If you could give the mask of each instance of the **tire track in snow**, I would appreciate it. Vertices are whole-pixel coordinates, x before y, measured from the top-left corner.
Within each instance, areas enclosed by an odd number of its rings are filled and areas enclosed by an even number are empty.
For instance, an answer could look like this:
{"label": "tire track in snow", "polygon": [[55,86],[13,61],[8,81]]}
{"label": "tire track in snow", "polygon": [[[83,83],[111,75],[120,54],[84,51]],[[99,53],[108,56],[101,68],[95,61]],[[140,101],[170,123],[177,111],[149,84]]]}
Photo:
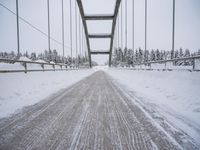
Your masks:
{"label": "tire track in snow", "polygon": [[125,94],[117,87],[112,82],[108,75],[101,71],[98,71],[89,77],[77,83],[61,95],[55,96],[44,102],[41,102],[36,105],[32,106],[17,114],[0,122],[0,149],[62,149],[85,149],[104,150],[109,149],[120,150],[127,149],[140,150],[159,149],[173,149],[171,150],[179,149],[164,132],[161,132],[141,110],[129,100]]}

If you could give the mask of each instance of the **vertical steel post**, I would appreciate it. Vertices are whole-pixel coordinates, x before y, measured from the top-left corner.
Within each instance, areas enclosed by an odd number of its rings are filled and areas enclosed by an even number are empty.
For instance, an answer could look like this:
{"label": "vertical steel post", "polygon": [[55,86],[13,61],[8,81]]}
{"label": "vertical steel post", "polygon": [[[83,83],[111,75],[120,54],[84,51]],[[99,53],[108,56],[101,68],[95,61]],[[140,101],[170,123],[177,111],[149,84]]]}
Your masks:
{"label": "vertical steel post", "polygon": [[78,47],[77,42],[78,44],[77,39],[77,13],[76,0],[75,2],[75,35],[76,41],[75,39],[76,45],[76,68],[77,66],[78,61],[77,58],[77,51]]}
{"label": "vertical steel post", "polygon": [[127,40],[128,32],[127,34],[128,29],[126,28],[128,28],[127,17],[127,8],[128,10],[127,5],[127,0],[125,0],[125,35],[126,33],[125,40],[125,47],[127,50]]}
{"label": "vertical steel post", "polygon": [[193,71],[194,71],[196,66],[195,65],[195,58],[193,58]]}
{"label": "vertical steel post", "polygon": [[20,42],[19,35],[19,19],[18,6],[18,0],[16,0],[16,14],[17,28],[17,56],[19,59],[20,55],[20,43],[19,40]]}
{"label": "vertical steel post", "polygon": [[50,20],[49,7],[49,0],[47,0],[47,4],[48,18],[48,49],[50,52],[51,47],[50,49]]}
{"label": "vertical steel post", "polygon": [[65,63],[64,60],[64,51],[65,53],[64,44],[64,9],[63,0],[62,1],[62,42],[63,46],[62,44],[63,52],[63,63]]}
{"label": "vertical steel post", "polygon": [[173,20],[172,27],[173,25],[172,30],[172,50],[174,50],[174,46],[175,36],[175,0],[173,0]]}
{"label": "vertical steel post", "polygon": [[[84,50],[84,30],[82,22],[81,25],[81,44],[80,55],[80,59]],[[80,23],[81,21],[81,15],[80,17]]]}
{"label": "vertical steel post", "polygon": [[134,18],[135,20],[134,15],[134,0],[132,2],[132,47],[134,53]]}
{"label": "vertical steel post", "polygon": [[135,16],[134,11],[134,0],[132,2],[132,43],[133,57],[133,66],[134,64],[134,43],[135,45],[134,40],[135,40],[134,37],[134,25],[135,21],[134,23],[135,19],[134,16],[135,18],[134,14]]}
{"label": "vertical steel post", "polygon": [[82,36],[81,31],[82,33],[81,28],[81,16],[79,16],[79,42],[80,52],[82,49]]}
{"label": "vertical steel post", "polygon": [[84,30],[86,38],[86,40],[85,38],[88,50],[88,55],[89,63],[90,69],[92,66],[91,59],[91,55],[90,50],[91,52],[90,45],[88,35],[88,31],[86,21],[84,14],[85,14],[83,8],[82,1],[80,0],[76,0],[79,7],[80,12],[82,20],[83,26],[84,26]]}
{"label": "vertical steel post", "polygon": [[120,19],[118,14],[118,22],[117,20],[118,26],[118,34],[117,32],[118,38],[118,50],[119,48],[119,36],[120,32],[119,19]]}
{"label": "vertical steel post", "polygon": [[[73,59],[72,56],[73,58],[72,53],[72,11],[71,4],[71,0],[70,1],[70,39],[71,53],[71,59]],[[71,60],[72,62],[74,61],[72,60]]]}
{"label": "vertical steel post", "polygon": [[145,52],[146,54],[147,46],[147,0],[145,0]]}
{"label": "vertical steel post", "polygon": [[115,32],[116,23],[117,19],[116,21],[118,15],[118,11],[120,6],[121,0],[116,0],[116,4],[115,8],[113,21],[112,26],[111,38],[110,47],[109,62],[109,67],[111,67],[111,62],[112,54],[113,44],[113,40]]}
{"label": "vertical steel post", "polygon": [[123,50],[123,0],[121,3],[121,50]]}

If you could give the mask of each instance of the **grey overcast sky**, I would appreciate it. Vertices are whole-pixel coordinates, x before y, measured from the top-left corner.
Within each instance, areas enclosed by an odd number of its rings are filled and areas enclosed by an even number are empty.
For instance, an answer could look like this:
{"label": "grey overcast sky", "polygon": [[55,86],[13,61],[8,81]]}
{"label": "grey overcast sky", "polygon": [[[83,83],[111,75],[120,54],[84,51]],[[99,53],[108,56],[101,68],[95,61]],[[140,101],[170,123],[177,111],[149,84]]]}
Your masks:
{"label": "grey overcast sky", "polygon": [[[188,48],[192,51],[197,51],[200,47],[200,0],[176,0],[176,14],[175,37],[175,48],[178,49],[181,47],[184,49]],[[147,31],[148,29],[147,46],[148,49],[154,49],[158,48],[167,50],[171,50],[172,24],[172,4],[173,0],[147,0],[148,4],[148,22]],[[25,19],[44,32],[47,33],[47,0],[19,0],[19,16]],[[0,5],[0,51],[16,51],[17,47],[16,36],[16,17]],[[29,53],[34,51],[38,53],[48,49],[47,37],[43,35],[23,22],[24,21],[20,21],[20,48],[21,52],[29,51]],[[58,41],[62,41],[61,11],[61,0],[50,0],[50,12],[51,36]],[[135,0],[135,48],[144,47],[144,4],[145,0]],[[114,10],[115,0],[82,0],[86,15],[87,14],[112,14]],[[70,0],[64,0],[65,35],[65,44],[69,48],[65,48],[65,55],[70,55],[70,43],[69,8]],[[107,33],[111,31],[111,22],[109,21],[102,22],[96,21],[88,21],[87,23],[90,33],[94,33],[103,32]],[[133,0],[128,0],[128,48],[132,48],[132,4]],[[94,50],[107,50],[109,47],[109,41],[91,40],[91,48]],[[76,44],[75,43],[75,0],[72,0],[73,34],[73,54],[75,55]],[[0,0],[0,3],[4,5],[15,12],[15,0]],[[51,49],[55,49],[62,55],[62,46],[51,40]],[[125,0],[122,0],[123,20],[123,27],[125,27]],[[94,59],[100,62],[104,62],[108,56],[95,56]],[[125,45],[125,28],[123,28],[123,45]],[[81,36],[82,26],[80,32],[78,29],[78,37]],[[117,44],[117,38],[115,38],[115,47]],[[121,16],[121,8],[118,15]],[[120,41],[118,45],[122,45]]]}

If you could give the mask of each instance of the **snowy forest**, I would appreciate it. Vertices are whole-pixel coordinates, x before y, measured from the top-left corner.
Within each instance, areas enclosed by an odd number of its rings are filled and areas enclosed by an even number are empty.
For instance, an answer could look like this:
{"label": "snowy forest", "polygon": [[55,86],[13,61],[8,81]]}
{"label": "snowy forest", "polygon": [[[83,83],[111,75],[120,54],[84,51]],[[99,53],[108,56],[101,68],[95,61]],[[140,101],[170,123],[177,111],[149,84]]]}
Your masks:
{"label": "snowy forest", "polygon": [[[137,49],[134,51],[131,49],[126,49],[126,47],[123,51],[121,48],[115,48],[113,53],[112,60],[112,65],[114,66],[125,65],[129,66],[134,64],[138,64],[143,62],[154,61],[171,59],[187,57],[193,56],[200,55],[200,50],[199,48],[198,52],[192,52],[188,49],[183,50],[181,47],[179,50],[172,51],[174,50],[168,51],[163,50],[155,49],[157,50],[152,49],[151,51],[147,50],[142,50],[141,48]],[[175,65],[192,65],[193,62],[190,60],[186,60],[188,61],[180,61],[175,63]]]}
{"label": "snowy forest", "polygon": [[[61,63],[63,62],[63,58],[62,56],[58,54],[58,53],[55,49],[53,50],[45,50],[44,53],[39,53],[38,55],[34,52],[33,52],[29,54],[26,50],[26,52],[22,54],[21,52],[19,57],[24,56],[22,57],[26,57],[32,60],[33,61],[39,60],[43,60],[47,62]],[[77,58],[71,58],[70,56],[66,57],[64,57],[64,60],[65,64],[75,64],[75,62],[78,62],[79,64],[84,63],[88,61],[88,58],[86,54],[84,55],[86,56],[80,56],[79,54]],[[11,53],[5,52],[0,52],[0,58],[15,59],[17,59],[18,56],[17,55],[14,51],[9,52]]]}
{"label": "snowy forest", "polygon": [[[144,50],[140,48],[134,51],[131,49],[126,49],[126,47],[123,51],[121,48],[115,48],[113,52],[112,59],[112,65],[114,66],[118,66],[123,65],[130,66],[134,64],[138,64],[143,62],[154,61],[171,59],[178,58],[188,57],[193,56],[200,55],[200,49],[196,52],[192,52],[188,49],[183,50],[181,47],[179,50],[172,51],[174,50],[169,51],[161,50],[158,49],[149,51],[150,50]],[[62,56],[58,54],[58,53],[55,49],[53,50],[46,50],[42,53],[37,54],[34,52],[30,53],[26,52],[22,54],[20,52],[20,56],[26,57],[32,60],[32,61],[41,60],[48,62],[62,63],[63,61],[63,60]],[[64,63],[69,65],[78,63],[79,64],[83,64],[87,62],[88,62],[88,58],[87,54],[84,54],[84,56],[80,56],[79,54],[77,58],[73,57],[72,59],[70,56],[64,57]],[[15,59],[17,59],[17,54],[13,51],[9,52],[11,53],[5,52],[0,52],[0,58]],[[175,65],[182,66],[180,65],[185,66],[192,65],[192,60],[189,60],[185,61],[181,61],[175,62],[174,66]],[[97,63],[93,61],[93,65],[97,65]]]}

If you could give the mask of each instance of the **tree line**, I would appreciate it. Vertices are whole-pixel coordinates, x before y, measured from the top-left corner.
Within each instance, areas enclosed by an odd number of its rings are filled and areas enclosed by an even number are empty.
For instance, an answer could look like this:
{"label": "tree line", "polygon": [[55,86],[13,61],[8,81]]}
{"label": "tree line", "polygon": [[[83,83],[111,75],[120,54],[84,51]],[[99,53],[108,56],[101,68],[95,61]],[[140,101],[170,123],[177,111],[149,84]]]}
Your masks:
{"label": "tree line", "polygon": [[33,52],[29,54],[27,51],[24,53],[20,53],[19,56],[13,51],[9,52],[0,52],[0,58],[15,59],[17,59],[19,57],[26,57],[32,60],[33,61],[39,60],[43,60],[47,62],[61,63],[65,62],[64,63],[69,65],[74,64],[82,64],[88,61],[88,58],[86,54],[83,56],[78,55],[78,57],[76,58],[74,57],[72,58],[69,56],[63,58],[62,56],[58,54],[57,50],[53,49],[55,50],[46,50],[42,53],[36,54],[36,52]]}
{"label": "tree line", "polygon": [[[171,59],[187,57],[198,55],[200,55],[200,50],[199,48],[198,52],[192,52],[188,49],[183,50],[181,47],[179,50],[173,50],[169,51],[156,49],[157,50],[151,49],[153,50],[144,50],[140,48],[135,50],[125,48],[123,51],[121,48],[115,48],[113,52],[112,59],[112,65],[116,66],[119,65],[123,64],[128,65],[132,65],[150,61],[155,61]],[[175,65],[192,65],[193,62],[190,60],[186,60],[188,61],[181,61],[175,62]]]}

